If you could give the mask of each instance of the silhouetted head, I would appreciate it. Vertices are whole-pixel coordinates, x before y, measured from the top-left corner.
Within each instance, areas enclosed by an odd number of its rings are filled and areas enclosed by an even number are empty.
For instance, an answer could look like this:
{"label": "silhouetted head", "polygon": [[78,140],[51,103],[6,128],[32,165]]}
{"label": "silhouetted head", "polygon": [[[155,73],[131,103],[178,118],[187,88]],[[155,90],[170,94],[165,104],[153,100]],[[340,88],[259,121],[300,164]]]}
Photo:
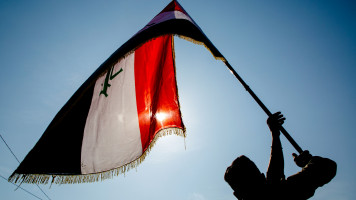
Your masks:
{"label": "silhouetted head", "polygon": [[231,165],[227,169],[224,177],[225,181],[229,184],[234,191],[234,195],[239,199],[258,199],[258,196],[263,194],[264,187],[266,179],[262,173],[259,170],[255,164],[250,159],[243,155],[234,160]]}

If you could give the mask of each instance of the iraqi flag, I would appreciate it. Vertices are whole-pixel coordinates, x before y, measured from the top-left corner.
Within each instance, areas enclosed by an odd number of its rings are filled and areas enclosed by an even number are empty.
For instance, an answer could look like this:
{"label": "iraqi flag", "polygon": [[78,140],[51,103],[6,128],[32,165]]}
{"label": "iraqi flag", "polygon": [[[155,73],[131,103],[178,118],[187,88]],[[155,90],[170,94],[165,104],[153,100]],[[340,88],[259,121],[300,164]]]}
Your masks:
{"label": "iraqi flag", "polygon": [[173,35],[176,35],[207,47],[217,59],[225,60],[218,50],[216,49],[194,21],[176,1],[172,1],[142,29],[111,55],[87,80],[74,94],[57,114],[37,143],[9,178],[10,182],[41,183],[48,183],[51,177],[51,183],[75,183],[99,181],[116,175],[138,165],[145,157],[157,138],[164,135],[173,134],[185,136],[185,128],[181,118],[175,74]]}

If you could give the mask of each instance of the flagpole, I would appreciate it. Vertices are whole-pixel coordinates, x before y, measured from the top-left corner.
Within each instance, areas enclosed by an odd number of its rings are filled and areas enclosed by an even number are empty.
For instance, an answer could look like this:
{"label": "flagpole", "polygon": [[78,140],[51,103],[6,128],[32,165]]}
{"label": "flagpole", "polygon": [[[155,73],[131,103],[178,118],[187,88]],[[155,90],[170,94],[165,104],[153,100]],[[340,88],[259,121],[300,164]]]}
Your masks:
{"label": "flagpole", "polygon": [[[272,114],[268,109],[257,96],[250,88],[245,82],[237,73],[229,63],[226,59],[224,62],[225,64],[231,72],[239,81],[243,86],[249,93],[264,111],[268,116],[271,116]],[[285,129],[281,125],[280,130],[287,139],[298,152],[299,153],[301,154],[303,151],[302,149],[295,141]]]}
{"label": "flagpole", "polygon": [[[219,51],[212,43],[197,25],[194,21],[194,20],[190,18],[190,17],[186,12],[186,14],[193,22],[194,23],[190,25],[192,25],[199,29],[195,31],[200,32],[200,36],[198,32],[198,36],[193,33],[195,32],[189,32],[189,34],[185,35],[183,33],[183,36],[188,36],[186,37],[191,38],[194,40],[202,42],[211,52],[214,56],[215,58],[220,59],[224,62],[231,72],[240,82],[265,112],[268,116],[271,116],[272,114],[256,95],[250,88],[237,73],[224,57]],[[303,151],[301,148],[283,127],[280,128],[281,131],[288,140],[298,152],[298,153],[302,153]],[[172,1],[176,3],[181,7],[177,1],[174,0]],[[188,29],[191,30],[193,29]],[[188,35],[191,34],[193,35]]]}

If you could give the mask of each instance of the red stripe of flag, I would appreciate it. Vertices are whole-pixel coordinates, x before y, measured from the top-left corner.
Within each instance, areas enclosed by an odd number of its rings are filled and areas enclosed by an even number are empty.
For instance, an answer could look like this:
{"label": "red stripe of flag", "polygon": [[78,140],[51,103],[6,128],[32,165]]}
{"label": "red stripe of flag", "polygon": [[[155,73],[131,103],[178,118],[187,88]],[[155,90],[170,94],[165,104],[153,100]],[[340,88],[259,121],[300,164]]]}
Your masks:
{"label": "red stripe of flag", "polygon": [[143,45],[135,51],[135,75],[136,97],[139,122],[143,152],[146,150],[156,134],[161,130],[165,128],[184,128],[180,115],[174,67],[173,54],[172,35],[165,35],[152,40]]}

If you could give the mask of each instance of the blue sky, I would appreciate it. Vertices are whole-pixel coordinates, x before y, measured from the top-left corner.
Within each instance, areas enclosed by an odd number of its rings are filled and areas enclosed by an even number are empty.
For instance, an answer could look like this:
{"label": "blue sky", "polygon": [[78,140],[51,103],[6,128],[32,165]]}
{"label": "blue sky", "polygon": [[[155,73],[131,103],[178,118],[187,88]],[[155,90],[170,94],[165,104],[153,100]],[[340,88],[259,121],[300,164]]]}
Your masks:
{"label": "blue sky", "polygon": [[[356,4],[352,1],[239,1],[179,0],[181,4],[235,69],[272,112],[282,111],[287,119],[284,126],[303,149],[308,149],[312,154],[331,158],[338,163],[338,172],[332,182],[317,190],[313,199],[324,200],[332,199],[347,200],[355,199],[356,173],[355,145],[356,79]],[[0,132],[19,159],[23,159],[35,144],[55,115],[82,83],[118,48],[143,27],[171,1],[166,0],[98,1],[9,1],[1,0],[0,5]],[[214,199],[233,200],[232,189],[222,180],[225,169],[238,156],[244,154],[251,158],[263,172],[267,170],[271,139],[265,122],[267,117],[240,84],[229,72],[221,61],[217,60],[203,47],[175,37],[177,77],[181,108],[187,131],[187,139],[174,136],[162,137],[146,159],[137,169],[104,182],[74,185],[47,185],[41,186],[51,199],[166,199],[205,200]],[[8,177],[18,164],[1,140],[0,145],[0,175]],[[0,199],[36,199],[4,180],[0,178]],[[291,154],[296,150],[282,137],[285,160],[285,175],[289,176],[299,171],[292,161]],[[47,199],[35,186],[23,183],[22,187],[42,198]]]}

